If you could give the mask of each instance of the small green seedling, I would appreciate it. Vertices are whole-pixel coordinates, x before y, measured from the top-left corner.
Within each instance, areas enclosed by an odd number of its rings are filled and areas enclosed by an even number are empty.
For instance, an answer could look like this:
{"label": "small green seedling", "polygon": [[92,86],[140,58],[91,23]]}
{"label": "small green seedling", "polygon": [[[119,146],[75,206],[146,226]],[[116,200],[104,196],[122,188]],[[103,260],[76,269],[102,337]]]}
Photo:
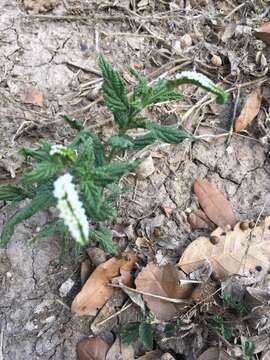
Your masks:
{"label": "small green seedling", "polygon": [[[132,170],[138,165],[138,161],[114,161],[115,154],[127,150],[137,151],[153,143],[157,140],[172,144],[176,144],[185,139],[195,139],[191,134],[175,125],[163,125],[149,119],[142,115],[142,111],[148,106],[163,102],[180,100],[183,96],[178,90],[179,85],[190,83],[194,84],[216,95],[218,102],[224,103],[227,97],[226,93],[205,76],[195,72],[185,71],[177,75],[175,80],[160,79],[152,87],[148,84],[146,79],[133,69],[129,69],[131,73],[138,81],[138,85],[133,89],[132,95],[128,95],[128,89],[122,76],[100,55],[100,66],[103,77],[102,91],[105,104],[112,113],[114,120],[118,127],[117,132],[105,143],[78,121],[65,116],[65,120],[77,131],[77,135],[68,145],[52,144],[42,140],[39,149],[22,149],[21,154],[33,159],[33,167],[32,171],[24,173],[17,185],[0,185],[0,200],[16,203],[22,202],[20,209],[6,222],[2,230],[0,245],[6,245],[12,236],[16,225],[32,216],[39,211],[54,207],[58,209],[58,216],[52,220],[33,237],[32,241],[57,233],[65,239],[71,236],[79,246],[85,245],[94,237],[107,252],[114,253],[118,247],[113,243],[111,230],[105,226],[105,222],[116,216],[116,210],[112,204],[123,191],[117,184],[121,177]],[[132,136],[129,131],[137,128],[144,129],[143,135]]]}
{"label": "small green seedling", "polygon": [[135,322],[131,322],[122,327],[121,332],[121,338],[124,343],[130,344],[138,340],[139,339],[143,345],[146,351],[149,351],[153,349],[154,329],[153,325],[155,321],[155,316],[151,313],[150,313],[146,316],[142,316],[142,317],[141,321]]}

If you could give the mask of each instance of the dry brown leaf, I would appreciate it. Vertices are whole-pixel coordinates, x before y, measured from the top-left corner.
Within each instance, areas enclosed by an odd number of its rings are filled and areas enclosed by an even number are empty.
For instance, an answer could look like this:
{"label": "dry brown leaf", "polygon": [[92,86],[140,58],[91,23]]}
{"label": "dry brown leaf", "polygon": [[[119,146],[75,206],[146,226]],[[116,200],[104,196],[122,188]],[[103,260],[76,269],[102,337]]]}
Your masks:
{"label": "dry brown leaf", "polygon": [[106,354],[109,350],[109,346],[101,337],[97,336],[89,339],[85,339],[79,342],[77,346],[77,351],[79,359],[80,360],[105,360],[106,356]]}
{"label": "dry brown leaf", "polygon": [[202,354],[199,356],[198,360],[229,360],[231,359],[229,355],[223,350],[219,348],[215,347],[211,347]]}
{"label": "dry brown leaf", "polygon": [[80,275],[81,283],[83,286],[89,277],[91,272],[91,267],[90,260],[87,259],[81,262]]}
{"label": "dry brown leaf", "polygon": [[27,103],[41,107],[42,107],[44,102],[44,98],[43,93],[39,90],[35,88],[28,88],[25,92],[23,99],[24,102]]}
{"label": "dry brown leaf", "polygon": [[195,209],[188,217],[188,221],[190,225],[192,230],[201,229],[205,229],[214,230],[215,226],[216,227],[214,223],[210,220],[204,212],[205,211],[203,211],[199,209]]}
{"label": "dry brown leaf", "polygon": [[[265,277],[269,268],[270,258],[270,217],[267,218],[254,228],[254,222],[245,222],[243,227],[243,222],[237,223],[233,230],[224,231],[224,228],[219,227],[212,233],[210,239],[206,237],[200,237],[191,243],[184,252],[178,264],[185,272],[190,273],[196,269],[199,262],[206,258],[211,262],[214,271],[218,278],[223,279],[233,274],[242,276],[241,281],[243,285],[248,285],[259,281]],[[253,228],[246,225],[250,224]]]}
{"label": "dry brown leaf", "polygon": [[113,293],[113,289],[107,286],[107,283],[115,277],[119,276],[122,269],[130,272],[136,260],[136,255],[132,252],[127,252],[122,254],[119,258],[114,257],[110,259],[103,264],[99,265],[91,275],[85,284],[82,289],[77,295],[74,300],[71,308],[73,312],[79,315],[96,315],[97,311],[101,308],[110,297]]}
{"label": "dry brown leaf", "polygon": [[[136,287],[138,290],[165,297],[179,299],[187,299],[190,295],[193,289],[191,285],[179,285],[180,274],[175,266],[169,264],[159,267],[153,263],[149,263],[138,275],[135,281]],[[183,304],[177,304],[145,295],[143,297],[148,306],[158,319],[164,321],[169,320],[183,308]]]}
{"label": "dry brown leaf", "polygon": [[155,360],[160,359],[162,354],[160,350],[155,350],[153,351],[147,352],[146,354],[138,358],[138,360]]}
{"label": "dry brown leaf", "polygon": [[267,44],[268,45],[270,45],[270,21],[263,23],[255,32],[255,34],[256,38],[261,40]]}
{"label": "dry brown leaf", "polygon": [[229,225],[234,226],[237,221],[231,205],[222,193],[218,191],[214,184],[210,183],[207,179],[197,179],[194,184],[194,191],[197,197],[200,204],[208,218],[218,226],[222,226]]}
{"label": "dry brown leaf", "polygon": [[240,114],[236,120],[235,123],[235,131],[238,132],[243,130],[253,121],[260,111],[262,98],[261,89],[256,89],[248,96],[242,109]]}

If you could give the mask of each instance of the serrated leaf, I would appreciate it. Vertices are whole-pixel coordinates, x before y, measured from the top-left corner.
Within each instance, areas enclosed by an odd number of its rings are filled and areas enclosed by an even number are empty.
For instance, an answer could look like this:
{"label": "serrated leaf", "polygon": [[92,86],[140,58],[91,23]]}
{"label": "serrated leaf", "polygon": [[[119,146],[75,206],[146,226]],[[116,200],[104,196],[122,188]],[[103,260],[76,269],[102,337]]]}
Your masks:
{"label": "serrated leaf", "polygon": [[13,185],[1,185],[0,188],[0,200],[9,201],[19,201],[24,199],[28,196],[27,195],[23,189],[17,186]]}
{"label": "serrated leaf", "polygon": [[121,338],[123,342],[123,343],[130,344],[138,340],[139,336],[139,331],[140,323],[138,322],[130,322],[122,327],[121,332]]}
{"label": "serrated leaf", "polygon": [[49,223],[34,236],[32,238],[29,243],[33,243],[42,238],[52,236],[56,234],[60,234],[65,232],[66,227],[63,221],[59,219],[54,219]]}
{"label": "serrated leaf", "polygon": [[112,231],[106,228],[102,227],[97,230],[95,230],[94,229],[93,234],[100,245],[105,251],[111,254],[117,253],[118,247],[113,241]]}
{"label": "serrated leaf", "polygon": [[63,163],[58,160],[54,161],[50,160],[52,161],[43,161],[35,166],[32,171],[28,172],[23,175],[21,179],[22,183],[28,184],[33,183],[37,183],[42,182],[48,180],[56,175],[58,171],[60,171],[63,167]]}
{"label": "serrated leaf", "polygon": [[156,123],[150,122],[147,125],[148,129],[153,131],[157,138],[163,141],[164,142],[174,144],[180,143],[182,141],[187,138],[191,139],[193,137],[191,134],[186,131],[182,129],[178,129],[177,125],[161,125]]}
{"label": "serrated leaf", "polygon": [[139,150],[142,149],[147,146],[152,144],[157,140],[157,136],[153,133],[155,132],[149,132],[143,135],[139,136],[138,136],[134,139],[134,143],[133,147],[135,150]]}
{"label": "serrated leaf", "polygon": [[103,55],[100,55],[99,62],[103,77],[103,83],[102,87],[104,100],[108,108],[114,113],[120,112],[121,113],[129,113],[129,104],[127,96],[127,88],[125,84],[124,80],[118,71],[114,70],[110,63],[106,61]]}
{"label": "serrated leaf", "polygon": [[109,203],[103,200],[102,195],[102,188],[98,186],[91,181],[81,180],[80,185],[80,189],[82,193],[82,198],[87,215],[92,219],[102,221],[109,219],[116,215],[115,209],[112,208]]}
{"label": "serrated leaf", "polygon": [[7,244],[14,232],[15,226],[22,221],[27,219],[39,211],[47,208],[51,206],[56,202],[51,192],[43,192],[35,196],[26,206],[16,212],[5,224],[2,230],[2,233],[0,239],[0,244],[3,245]]}
{"label": "serrated leaf", "polygon": [[137,166],[139,162],[138,161],[135,161],[131,162],[116,162],[106,165],[97,168],[93,170],[91,176],[96,185],[102,186],[106,186],[106,185],[114,183],[119,180],[121,176],[127,173],[132,170]]}
{"label": "serrated leaf", "polygon": [[142,322],[139,327],[139,338],[143,344],[145,349],[148,350],[152,350],[153,348],[153,327],[150,323]]}
{"label": "serrated leaf", "polygon": [[133,138],[127,135],[117,136],[119,135],[115,135],[111,137],[110,137],[108,141],[108,145],[109,144],[114,148],[121,149],[126,150],[124,149],[129,149],[133,147]]}

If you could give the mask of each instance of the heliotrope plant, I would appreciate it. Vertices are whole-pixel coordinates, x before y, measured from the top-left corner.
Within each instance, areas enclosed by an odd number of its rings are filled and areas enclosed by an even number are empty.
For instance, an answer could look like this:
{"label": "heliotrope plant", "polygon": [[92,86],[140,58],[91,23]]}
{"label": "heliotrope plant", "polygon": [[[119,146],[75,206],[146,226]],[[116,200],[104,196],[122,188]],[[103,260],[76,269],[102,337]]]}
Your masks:
{"label": "heliotrope plant", "polygon": [[[108,108],[112,112],[114,120],[118,127],[117,133],[109,138],[108,142],[105,144],[80,122],[66,116],[65,120],[78,132],[71,143],[67,145],[51,144],[46,141],[42,141],[38,149],[23,148],[20,152],[33,160],[33,169],[23,174],[18,185],[0,185],[0,200],[12,202],[19,202],[27,200],[23,205],[4,225],[0,240],[2,245],[7,244],[11,237],[17,224],[30,217],[39,211],[54,207],[59,210],[58,217],[53,219],[33,237],[32,241],[55,234],[60,234],[63,238],[72,237],[78,245],[86,245],[93,236],[107,252],[112,253],[116,251],[117,247],[112,240],[112,232],[104,224],[117,214],[112,202],[124,191],[116,184],[122,176],[137,167],[139,161],[114,161],[114,155],[124,150],[139,150],[153,143],[157,140],[172,144],[176,144],[187,138],[195,139],[191,134],[175,125],[163,125],[153,121],[141,115],[142,110],[148,106],[166,101],[175,101],[180,99],[184,96],[177,90],[178,86],[187,83],[195,84],[216,95],[218,103],[224,103],[226,99],[226,93],[205,76],[196,72],[185,71],[177,75],[175,80],[159,79],[154,86],[148,85],[146,78],[142,76],[135,70],[130,68],[130,72],[138,81],[131,95],[128,95],[127,87],[123,78],[101,54],[100,59],[100,66],[104,80],[102,90],[104,101]],[[145,129],[143,135],[131,136],[128,130],[138,128]]]}

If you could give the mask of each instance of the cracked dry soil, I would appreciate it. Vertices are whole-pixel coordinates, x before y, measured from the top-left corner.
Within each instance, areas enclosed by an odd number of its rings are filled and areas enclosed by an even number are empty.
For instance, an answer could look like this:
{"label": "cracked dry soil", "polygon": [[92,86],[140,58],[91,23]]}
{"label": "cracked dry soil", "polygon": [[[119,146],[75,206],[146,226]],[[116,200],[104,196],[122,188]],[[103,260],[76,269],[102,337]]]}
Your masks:
{"label": "cracked dry soil", "polygon": [[[0,107],[1,111],[0,132],[1,136],[0,151],[0,180],[4,182],[11,167],[18,175],[20,171],[21,159],[15,154],[21,146],[35,145],[41,137],[45,137],[53,141],[59,141],[70,135],[68,128],[61,122],[60,113],[67,113],[73,109],[70,94],[74,93],[78,85],[78,76],[86,76],[77,68],[68,64],[75,63],[83,68],[97,68],[96,55],[84,59],[79,44],[86,39],[91,47],[94,43],[94,24],[82,24],[63,22],[37,22],[25,18],[26,12],[22,4],[14,0],[0,0]],[[162,232],[150,234],[154,244],[164,257],[177,259],[186,245],[199,234],[190,230],[184,211],[187,207],[196,207],[196,200],[192,192],[192,186],[196,178],[208,176],[231,202],[234,209],[240,219],[257,217],[264,206],[263,214],[270,214],[269,175],[270,171],[265,149],[259,142],[235,135],[230,142],[231,153],[226,152],[226,139],[215,140],[211,143],[197,142],[191,145],[186,142],[176,146],[163,147],[166,156],[155,159],[156,172],[147,180],[130,178],[129,182],[136,190],[122,197],[119,206],[119,222],[126,223],[135,222],[145,228],[147,222],[159,214],[162,218]],[[77,271],[78,263],[68,256],[63,263],[59,262],[60,247],[57,239],[43,239],[33,246],[27,245],[27,241],[34,232],[45,223],[49,213],[42,213],[19,225],[11,241],[5,249],[0,249],[0,327],[3,338],[3,356],[5,360],[37,359],[48,360],[74,360],[76,356],[75,351],[78,340],[89,335],[90,319],[79,319],[72,316],[68,307],[72,298],[60,299],[59,288],[63,282]],[[26,87],[37,86],[44,93],[45,105],[41,108],[33,107],[23,102]],[[0,203],[0,228],[9,214],[15,210]],[[175,208],[170,218],[163,217],[161,207]],[[125,55],[130,60],[127,49],[123,49],[119,62],[124,63]],[[110,49],[110,41],[104,41],[103,46],[106,50]]]}

